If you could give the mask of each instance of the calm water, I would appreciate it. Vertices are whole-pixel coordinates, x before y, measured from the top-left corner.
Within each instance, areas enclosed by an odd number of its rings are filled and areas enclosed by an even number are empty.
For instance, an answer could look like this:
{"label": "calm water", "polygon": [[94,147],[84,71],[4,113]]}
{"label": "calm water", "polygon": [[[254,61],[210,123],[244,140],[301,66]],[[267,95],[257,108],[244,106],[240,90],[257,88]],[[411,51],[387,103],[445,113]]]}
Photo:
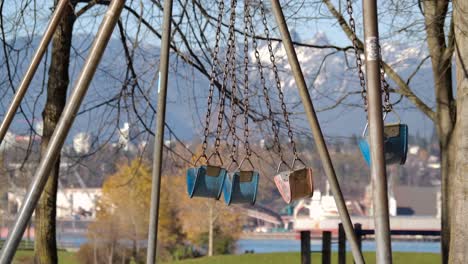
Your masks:
{"label": "calm water", "polygon": [[[237,252],[235,253],[241,254],[248,250],[252,250],[256,253],[285,252],[296,252],[300,251],[300,241],[292,239],[257,240],[253,239],[242,239],[237,242]],[[415,252],[438,253],[440,252],[440,242],[418,241],[392,241],[392,250],[395,252]],[[362,246],[363,251],[376,251],[375,241],[363,241]],[[311,251],[321,251],[321,240],[311,240]],[[338,247],[337,243],[332,243],[332,250],[337,251]],[[347,244],[347,251],[351,250],[349,244]]]}
{"label": "calm water", "polygon": [[[236,254],[242,254],[248,250],[252,250],[256,253],[285,252],[296,252],[300,251],[300,241],[295,239],[242,239],[237,242],[237,247]],[[424,241],[392,241],[392,250],[396,252],[415,252],[436,253],[440,253],[440,242]],[[87,242],[87,238],[83,235],[71,234],[57,234],[58,245],[65,248],[78,248],[83,244]],[[376,249],[375,241],[363,241],[362,243],[363,251],[375,251]],[[321,244],[321,240],[311,240],[311,251],[320,251],[322,246]],[[337,243],[332,243],[332,250],[337,251],[338,247]],[[347,242],[347,250],[350,251],[350,247]]]}

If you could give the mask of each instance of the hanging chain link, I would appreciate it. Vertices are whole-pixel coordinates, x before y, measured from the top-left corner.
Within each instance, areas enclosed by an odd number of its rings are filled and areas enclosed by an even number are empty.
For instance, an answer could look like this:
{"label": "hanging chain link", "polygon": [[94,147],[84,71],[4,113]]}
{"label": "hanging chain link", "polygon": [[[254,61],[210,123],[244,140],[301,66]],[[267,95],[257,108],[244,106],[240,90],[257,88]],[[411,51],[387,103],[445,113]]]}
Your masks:
{"label": "hanging chain link", "polygon": [[250,7],[247,0],[246,0],[244,4],[244,45],[244,104],[244,143],[246,154],[247,159],[251,157],[252,152],[251,151],[249,140],[249,118],[248,114],[249,112],[249,84],[248,86],[249,78],[248,74],[249,56],[249,45],[248,40],[250,13]]}
{"label": "hanging chain link", "polygon": [[259,51],[254,28],[253,27],[253,23],[252,18],[249,13],[248,19],[249,23],[250,33],[252,37],[252,45],[254,49],[254,53],[256,60],[261,82],[263,89],[263,93],[266,104],[269,114],[269,118],[271,122],[272,127],[272,131],[274,135],[274,144],[273,148],[276,147],[281,160],[282,161],[284,160],[282,150],[279,139],[279,129],[276,124],[274,120],[274,114],[272,109],[270,100],[267,87],[262,64]]}
{"label": "hanging chain link", "polygon": [[[237,90],[236,67],[236,46],[235,48],[236,38],[235,33],[236,32],[232,31],[233,36],[232,38],[233,44],[230,56],[228,60],[230,62],[230,66],[231,88],[231,119],[229,124],[232,138],[231,152],[230,157],[232,163],[238,164],[236,159],[237,153],[237,137],[236,133],[237,117],[236,103],[237,97]],[[236,12],[235,8],[231,11],[234,13],[234,18]],[[232,2],[236,1],[238,0],[234,0]]]}
{"label": "hanging chain link", "polygon": [[[362,69],[363,65],[361,57],[361,51],[359,48],[356,32],[355,21],[353,17],[353,11],[352,0],[347,0],[347,11],[349,15],[349,24],[353,33],[352,40],[353,46],[355,53],[356,61],[356,65],[358,69],[359,76],[361,88],[361,95],[364,102],[365,110],[367,111],[368,104],[367,97],[367,93],[365,79],[364,74]],[[381,48],[379,44],[379,61],[381,80],[381,87],[383,98],[383,111],[388,113],[388,112],[392,111],[393,107],[392,103],[390,101],[390,86],[386,80],[385,75],[385,70],[383,64],[381,53]]]}
{"label": "hanging chain link", "polygon": [[215,44],[213,52],[212,67],[210,76],[209,97],[208,95],[207,111],[205,119],[204,140],[202,146],[202,153],[201,157],[207,158],[206,152],[208,145],[209,128],[210,124],[212,106],[214,93],[216,73],[216,68],[219,63],[218,57],[219,49],[219,45],[221,33],[222,21],[224,10],[224,0],[218,0],[218,14],[216,30],[216,37]]}
{"label": "hanging chain link", "polygon": [[367,94],[365,76],[363,70],[363,62],[361,56],[362,55],[361,51],[359,47],[356,31],[355,21],[353,17],[353,11],[352,0],[347,0],[347,12],[349,16],[349,24],[351,28],[353,34],[352,35],[352,42],[355,54],[356,64],[357,70],[358,68],[358,73],[361,89],[361,95],[364,105],[365,110],[367,113],[368,105]]}
{"label": "hanging chain link", "polygon": [[284,99],[284,95],[282,89],[280,80],[278,70],[272,45],[272,41],[270,37],[270,30],[269,32],[263,1],[260,1],[260,8],[262,17],[262,21],[264,26],[264,32],[267,40],[269,53],[270,57],[270,61],[272,64],[275,80],[279,98],[281,103],[281,106],[284,118],[288,131],[288,135],[293,152],[295,158],[298,158],[298,154],[295,141],[294,140],[293,132],[291,126],[287,109]]}
{"label": "hanging chain link", "polygon": [[224,65],[223,77],[223,81],[221,89],[220,107],[218,115],[218,121],[216,134],[215,147],[215,152],[220,158],[219,148],[221,141],[222,126],[224,118],[225,103],[227,80],[228,82],[229,64],[229,60],[232,55],[231,55],[233,48],[235,49],[234,37],[235,31],[234,27],[235,25],[236,15],[235,11],[237,4],[237,0],[231,0],[231,11],[229,28],[228,47],[226,54],[226,61]]}
{"label": "hanging chain link", "polygon": [[[384,68],[382,59],[380,57],[380,66],[381,80],[382,92],[384,96],[383,103],[383,111],[387,113],[392,111],[393,110],[393,106],[390,101],[390,87],[388,83],[385,78],[385,70]],[[381,49],[379,45],[379,53],[381,57]]]}

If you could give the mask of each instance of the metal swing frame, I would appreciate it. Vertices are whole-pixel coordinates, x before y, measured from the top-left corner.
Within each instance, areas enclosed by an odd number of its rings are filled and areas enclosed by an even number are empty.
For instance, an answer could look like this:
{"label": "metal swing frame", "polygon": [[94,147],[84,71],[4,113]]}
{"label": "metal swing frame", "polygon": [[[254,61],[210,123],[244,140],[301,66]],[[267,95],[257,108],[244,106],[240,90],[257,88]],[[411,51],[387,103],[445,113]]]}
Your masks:
{"label": "metal swing frame", "polygon": [[[113,0],[110,4],[92,45],[88,56],[75,84],[75,88],[73,90],[50,140],[49,144],[38,166],[29,189],[25,197],[19,212],[4,244],[0,253],[0,263],[3,264],[11,263],[17,248],[20,242],[29,220],[33,213],[47,181],[50,172],[59,155],[65,140],[68,134],[84,97],[87,91],[113,31],[117,23],[126,0]],[[65,7],[70,2],[67,0],[61,0],[53,16],[52,22],[47,28],[46,34],[41,42],[40,48],[36,54],[25,78],[22,83],[21,89],[15,98],[6,116],[11,118],[4,120],[2,127],[6,129],[8,128],[15,113],[27,89],[37,67],[57,26]]]}
{"label": "metal swing frame", "polygon": [[[57,127],[52,136],[45,154],[41,160],[17,217],[0,253],[0,264],[10,263],[20,242],[29,220],[32,215],[47,180],[47,176],[58,156],[78,110],[85,95],[124,6],[126,0],[112,0],[91,48],[90,53],[76,82],[75,87],[66,105]],[[382,103],[381,99],[379,59],[373,60],[366,60],[369,89],[369,106],[370,140],[372,160],[377,161],[372,163],[371,172],[374,183],[374,219],[376,226],[377,254],[378,263],[391,263],[391,255],[386,175],[383,148],[383,138]],[[271,0],[272,7],[287,55],[314,138],[321,159],[343,224],[346,235],[350,242],[355,262],[360,264],[364,262],[335,172],[304,78],[290,35],[279,0]],[[156,263],[157,230],[159,213],[159,205],[165,117],[170,43],[171,21],[173,5],[173,0],[164,0],[163,32],[161,42],[161,51],[158,90],[158,105],[153,166],[153,173],[147,258],[147,263]],[[58,4],[39,49],[36,53],[29,69],[11,105],[1,126],[0,141],[1,142],[28,87],[32,77],[57,25],[65,4],[68,4],[68,0],[61,0]],[[365,35],[366,39],[378,39],[376,0],[364,0],[364,9]],[[375,51],[373,46],[368,47],[369,41],[365,41],[367,54]]]}

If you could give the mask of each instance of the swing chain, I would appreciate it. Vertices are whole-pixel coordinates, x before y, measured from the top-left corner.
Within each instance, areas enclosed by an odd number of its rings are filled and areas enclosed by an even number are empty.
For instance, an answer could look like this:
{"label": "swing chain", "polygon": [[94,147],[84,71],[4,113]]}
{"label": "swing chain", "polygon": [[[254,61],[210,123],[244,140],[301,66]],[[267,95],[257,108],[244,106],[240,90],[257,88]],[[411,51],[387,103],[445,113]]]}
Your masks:
{"label": "swing chain", "polygon": [[368,107],[367,94],[365,76],[363,70],[363,62],[361,56],[361,50],[359,47],[359,45],[357,37],[355,21],[353,17],[353,11],[352,0],[347,0],[347,12],[349,15],[349,24],[351,28],[353,34],[352,35],[352,41],[354,52],[355,52],[356,66],[358,70],[358,74],[361,88],[361,96],[364,103],[364,107],[366,112]]}
{"label": "swing chain", "polygon": [[[382,84],[382,92],[384,95],[383,107],[383,111],[387,113],[392,111],[393,110],[393,106],[390,101],[390,87],[388,83],[385,78],[385,70],[383,66],[383,62],[381,58],[380,63],[381,82]],[[379,45],[379,54],[381,54],[381,49]]]}
{"label": "swing chain", "polygon": [[250,16],[250,7],[247,0],[244,5],[244,25],[245,23],[244,32],[244,143],[246,151],[246,157],[250,159],[251,153],[249,138],[249,119],[248,115],[249,109],[249,88],[248,84],[249,80],[248,72],[249,58],[249,49],[248,36]]}
{"label": "swing chain", "polygon": [[[233,44],[229,60],[230,64],[231,88],[231,119],[229,124],[232,137],[232,142],[230,158],[232,163],[238,164],[237,159],[236,161],[237,147],[236,127],[237,115],[236,105],[237,93],[237,84],[235,64],[236,62],[236,49],[234,44]],[[236,41],[235,35],[233,30],[232,44]],[[233,12],[235,18],[235,7],[233,7],[232,13]],[[233,2],[236,1],[238,0],[233,0]]]}
{"label": "swing chain", "polygon": [[212,106],[214,93],[216,73],[216,68],[219,63],[218,57],[219,49],[220,49],[219,45],[221,34],[222,21],[224,10],[224,0],[218,0],[218,14],[216,30],[216,38],[213,53],[212,67],[210,77],[210,81],[208,101],[207,111],[205,119],[204,140],[202,146],[202,155],[200,156],[207,158],[206,152],[208,145],[209,127],[210,123]]}
{"label": "swing chain", "polygon": [[268,44],[268,48],[270,56],[270,60],[273,66],[273,70],[276,83],[276,87],[278,91],[278,95],[281,103],[281,106],[284,118],[288,131],[288,135],[293,152],[294,157],[298,158],[298,154],[295,141],[294,140],[293,132],[291,126],[287,109],[284,99],[284,95],[282,89],[274,53],[272,46],[272,41],[270,37],[270,32],[268,28],[266,16],[263,1],[260,1],[260,8],[262,16],[263,26],[264,24],[264,31]]}
{"label": "swing chain", "polygon": [[[361,50],[358,43],[356,32],[355,21],[353,17],[353,13],[352,0],[347,0],[347,11],[349,15],[349,24],[353,33],[352,40],[354,51],[355,51],[356,63],[358,70],[361,88],[361,95],[363,99],[365,108],[367,112],[368,101],[367,103],[367,95],[365,79],[364,74],[362,69],[363,65],[361,57]],[[379,44],[380,73],[381,77],[381,88],[383,96],[383,111],[387,113],[393,110],[393,106],[390,100],[390,86],[386,80],[385,75],[385,71],[382,59],[381,52],[381,48]]]}
{"label": "swing chain", "polygon": [[215,147],[215,153],[220,157],[219,148],[221,141],[222,125],[224,118],[225,103],[226,91],[229,69],[229,60],[232,56],[233,48],[235,49],[234,42],[235,41],[234,37],[235,31],[234,33],[234,28],[236,17],[235,11],[237,4],[237,0],[231,0],[231,11],[229,28],[228,47],[226,54],[226,62],[224,65],[223,77],[223,81],[221,89],[220,108],[218,115],[218,121],[216,134]]}
{"label": "swing chain", "polygon": [[256,60],[261,82],[263,88],[263,92],[266,104],[269,114],[269,118],[271,122],[272,127],[272,131],[274,135],[274,148],[276,145],[281,161],[285,160],[284,159],[279,139],[279,129],[276,124],[274,120],[274,113],[273,113],[265,78],[262,64],[258,47],[258,43],[256,40],[256,35],[253,26],[252,16],[249,16],[249,23],[250,31],[252,38],[252,45],[254,49],[254,53]]}

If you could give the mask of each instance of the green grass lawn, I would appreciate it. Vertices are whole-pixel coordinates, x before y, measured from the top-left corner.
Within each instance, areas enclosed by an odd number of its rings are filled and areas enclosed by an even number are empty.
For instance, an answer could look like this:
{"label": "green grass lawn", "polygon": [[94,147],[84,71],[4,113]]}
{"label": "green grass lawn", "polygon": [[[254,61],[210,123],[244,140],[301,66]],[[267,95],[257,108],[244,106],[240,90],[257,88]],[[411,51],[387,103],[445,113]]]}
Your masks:
{"label": "green grass lawn", "polygon": [[[209,257],[173,262],[170,264],[246,264],[275,264],[296,263],[300,263],[300,253],[270,253],[268,254],[256,254],[230,255]],[[440,254],[422,253],[394,253],[393,263],[427,264],[440,263]],[[375,253],[364,252],[366,263],[370,264],[375,263]],[[312,254],[312,264],[321,263],[321,254]],[[347,254],[347,263],[353,264],[351,253]],[[337,253],[332,254],[332,263],[337,263]]]}
{"label": "green grass lawn", "polygon": [[[300,257],[299,253],[270,253],[268,254],[255,254],[233,255],[227,255],[201,258],[170,262],[170,264],[271,264],[300,263]],[[393,262],[397,264],[399,263],[422,264],[433,264],[440,263],[440,254],[424,253],[394,253]],[[33,251],[18,251],[16,255],[13,263],[20,264],[32,263]],[[79,264],[74,252],[59,251],[59,263],[64,264]],[[365,252],[366,263],[371,264],[375,263],[375,253]],[[312,256],[312,264],[321,263],[321,258],[320,254],[314,253]],[[337,255],[335,252],[332,256],[332,263],[337,263]],[[351,254],[347,254],[347,263],[353,263]]]}
{"label": "green grass lawn", "polygon": [[[33,263],[33,259],[34,253],[32,250],[19,250],[15,255],[15,257],[13,263],[16,264],[28,264]],[[75,252],[59,251],[58,253],[59,263],[68,264],[77,264],[79,263],[75,256]]]}

